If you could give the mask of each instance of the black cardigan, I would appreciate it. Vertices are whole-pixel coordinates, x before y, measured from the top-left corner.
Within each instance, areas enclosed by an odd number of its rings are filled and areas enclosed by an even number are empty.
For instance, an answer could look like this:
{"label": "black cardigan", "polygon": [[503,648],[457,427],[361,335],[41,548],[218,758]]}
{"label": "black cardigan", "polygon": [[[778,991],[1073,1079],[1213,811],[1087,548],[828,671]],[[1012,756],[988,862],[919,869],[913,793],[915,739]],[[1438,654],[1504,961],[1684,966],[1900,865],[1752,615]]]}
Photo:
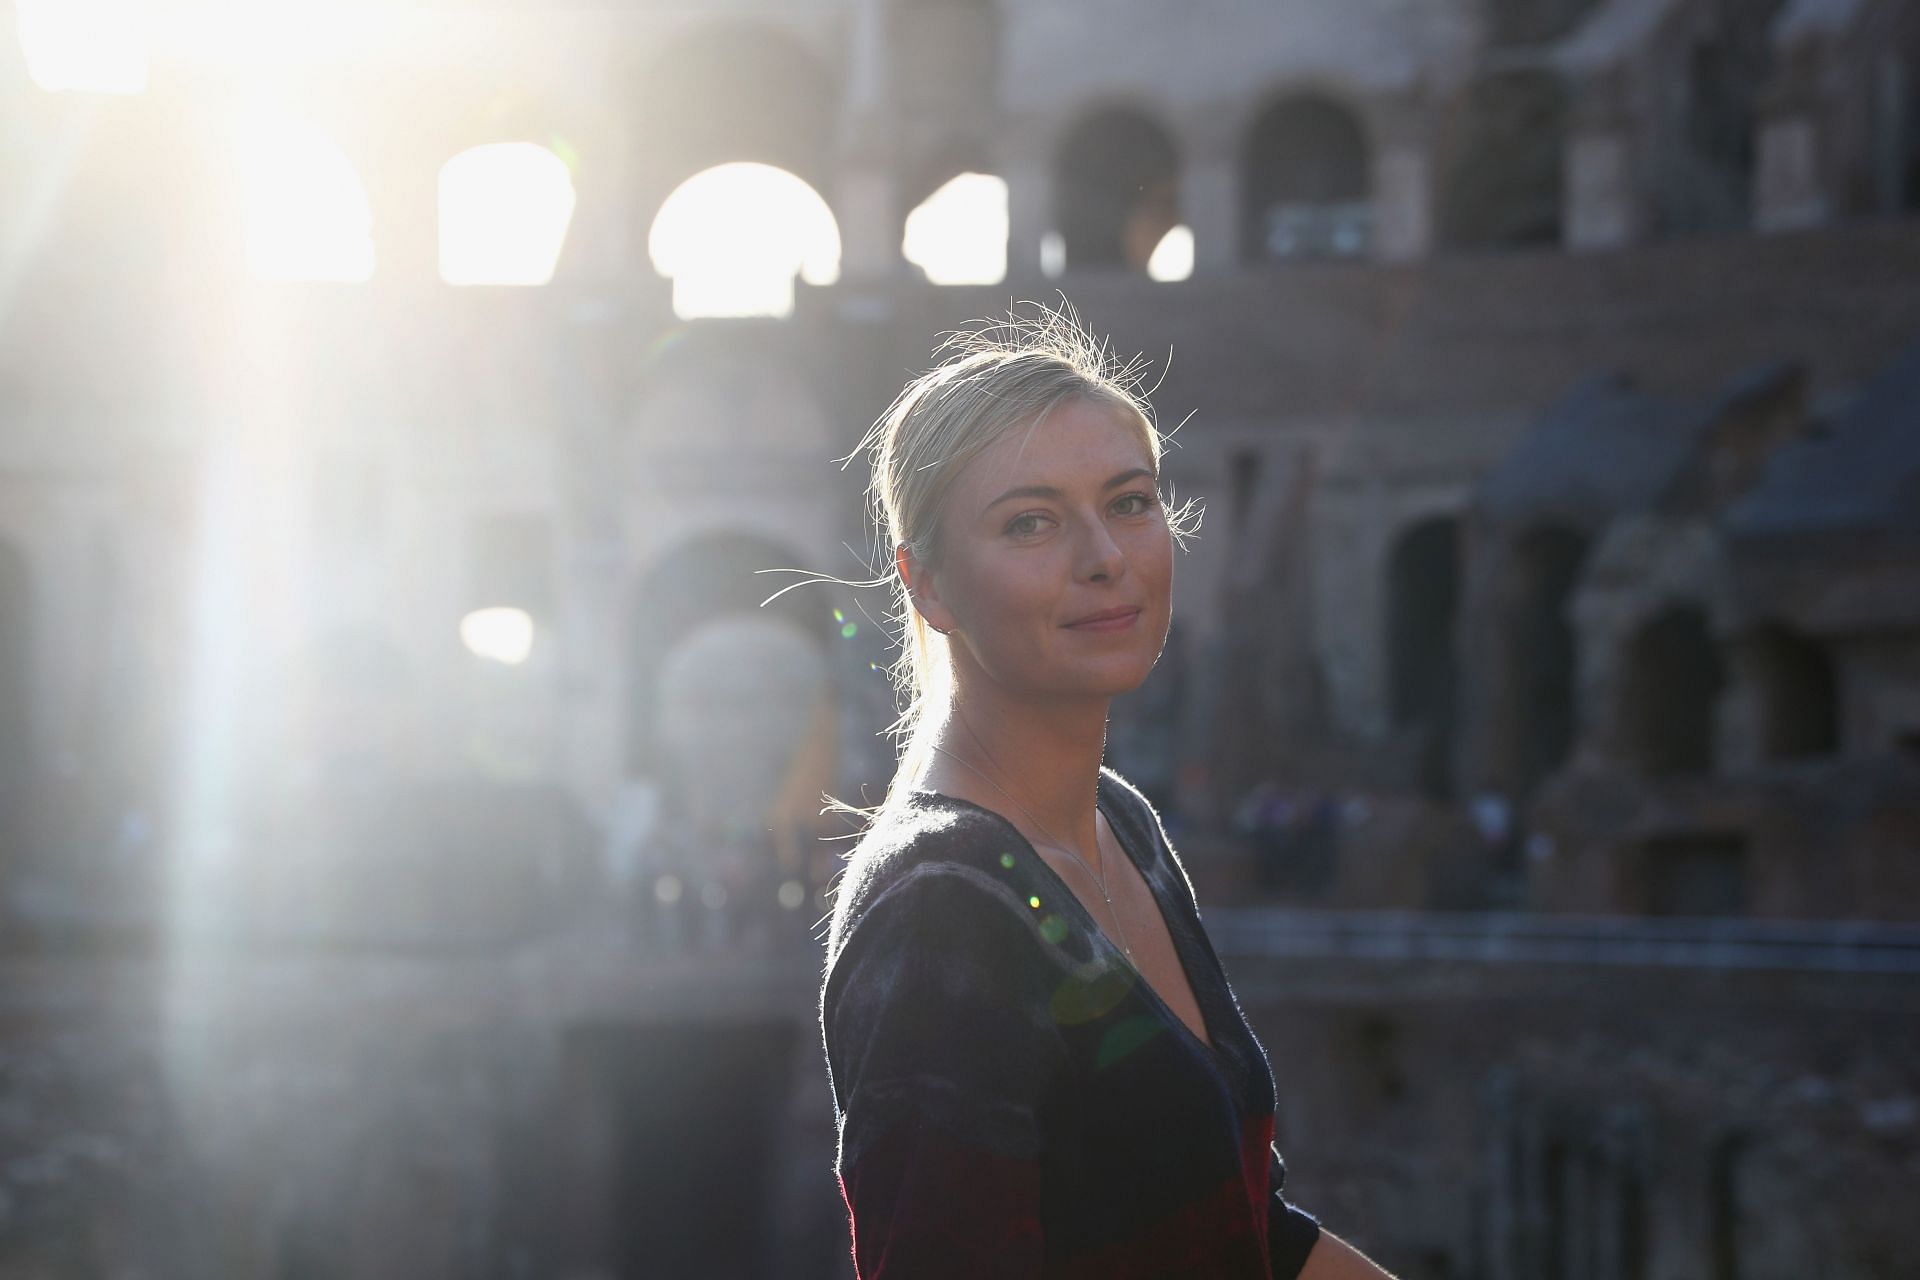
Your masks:
{"label": "black cardigan", "polygon": [[1147,801],[1113,771],[1102,770],[1096,802],[1156,898],[1205,1020],[1211,1048],[1166,1005],[1024,837],[1001,815],[958,798],[918,790],[876,822],[849,857],[830,931],[819,1013],[839,1128],[838,1175],[850,1217],[856,1273],[864,1280],[916,1280],[934,1276],[1295,1277],[1318,1236],[1319,1224],[1283,1199],[1284,1165],[1272,1144],[1275,1088],[1267,1057],[1245,1020],[1200,921],[1189,882]]}

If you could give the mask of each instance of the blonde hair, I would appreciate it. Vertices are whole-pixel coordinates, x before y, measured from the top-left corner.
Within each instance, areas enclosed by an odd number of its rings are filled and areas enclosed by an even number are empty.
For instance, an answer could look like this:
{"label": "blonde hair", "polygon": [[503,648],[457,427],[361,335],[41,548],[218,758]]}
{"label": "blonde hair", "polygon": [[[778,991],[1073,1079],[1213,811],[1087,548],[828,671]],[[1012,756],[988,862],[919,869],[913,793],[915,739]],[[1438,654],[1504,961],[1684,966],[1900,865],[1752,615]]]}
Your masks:
{"label": "blonde hair", "polygon": [[[1142,381],[1146,361],[1116,362],[1107,346],[1087,332],[1069,305],[1056,310],[1036,303],[1036,316],[988,322],[948,335],[934,353],[947,359],[909,383],[868,431],[847,462],[865,452],[871,455],[870,505],[875,526],[877,556],[892,564],[894,548],[904,546],[917,565],[937,566],[941,515],[946,492],[965,465],[1004,435],[1019,428],[1037,429],[1050,410],[1075,401],[1107,404],[1139,429],[1157,475],[1166,439],[1156,426]],[[887,570],[868,585],[892,585],[901,654],[889,669],[902,710],[888,731],[896,738],[897,766],[882,803],[867,811],[839,805],[872,819],[901,802],[931,758],[933,742],[953,694],[951,643],[920,616],[897,570]],[[1198,526],[1199,508],[1190,502],[1167,514],[1176,541],[1183,543]]]}

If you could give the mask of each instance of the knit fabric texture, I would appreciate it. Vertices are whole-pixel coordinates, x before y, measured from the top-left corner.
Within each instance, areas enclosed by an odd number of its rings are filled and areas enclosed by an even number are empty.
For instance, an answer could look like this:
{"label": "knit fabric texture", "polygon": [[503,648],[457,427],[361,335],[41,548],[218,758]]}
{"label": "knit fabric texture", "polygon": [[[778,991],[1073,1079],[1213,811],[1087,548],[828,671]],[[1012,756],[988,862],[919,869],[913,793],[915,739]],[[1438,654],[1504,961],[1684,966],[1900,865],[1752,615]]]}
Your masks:
{"label": "knit fabric texture", "polygon": [[1250,1028],[1201,923],[1190,882],[1149,803],[1114,771],[1102,770],[1095,801],[1156,899],[1203,1016],[1210,1046],[1172,1011],[1015,827],[996,812],[954,797],[918,790],[874,824],[851,855],[838,891],[819,1006],[839,1133],[836,1171],[848,1212],[856,1274],[863,1280],[920,1280],[925,1277],[1296,1277],[1318,1237],[1318,1222],[1283,1198],[1284,1164],[1273,1144],[1275,1085],[1266,1054]]}

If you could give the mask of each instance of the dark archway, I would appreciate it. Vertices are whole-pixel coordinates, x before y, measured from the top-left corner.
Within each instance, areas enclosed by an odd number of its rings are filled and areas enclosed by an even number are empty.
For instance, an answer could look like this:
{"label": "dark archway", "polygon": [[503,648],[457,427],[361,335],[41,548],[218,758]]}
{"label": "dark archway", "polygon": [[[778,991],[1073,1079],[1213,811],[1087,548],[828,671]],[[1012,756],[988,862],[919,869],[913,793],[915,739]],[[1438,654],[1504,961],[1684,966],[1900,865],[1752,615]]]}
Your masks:
{"label": "dark archway", "polygon": [[1369,150],[1363,128],[1352,113],[1326,98],[1294,97],[1270,106],[1258,117],[1247,138],[1243,158],[1242,259],[1247,260],[1354,257],[1366,253],[1371,235]]}
{"label": "dark archway", "polygon": [[1457,674],[1455,623],[1461,584],[1459,522],[1449,516],[1420,521],[1394,542],[1387,564],[1387,648],[1390,712],[1395,730],[1414,730],[1419,734],[1421,786],[1431,797],[1446,798],[1451,791],[1448,765],[1455,721]]}
{"label": "dark archway", "polygon": [[1445,133],[1444,151],[1449,157],[1441,198],[1440,227],[1444,242],[1452,248],[1483,249],[1557,244],[1562,236],[1562,177],[1567,115],[1566,95],[1558,78],[1548,73],[1529,71],[1489,75],[1473,82],[1463,94]]}
{"label": "dark archway", "polygon": [[664,763],[658,734],[660,709],[657,679],[662,665],[677,642],[703,624],[732,615],[775,619],[791,625],[820,645],[837,627],[825,591],[805,589],[789,592],[763,610],[760,603],[794,580],[789,575],[761,574],[757,570],[796,567],[801,558],[775,542],[753,534],[726,533],[700,539],[669,554],[640,580],[630,605],[626,761],[628,775],[658,775]]}
{"label": "dark archway", "polygon": [[1508,613],[1508,676],[1513,714],[1510,746],[1519,793],[1524,796],[1567,761],[1576,727],[1575,682],[1577,671],[1577,638],[1568,615],[1570,600],[1588,553],[1588,540],[1579,532],[1559,526],[1544,526],[1522,536],[1515,547],[1514,584]]}
{"label": "dark archway", "polygon": [[1766,759],[1778,760],[1830,755],[1840,749],[1838,684],[1834,664],[1822,646],[1789,628],[1775,625],[1761,628],[1750,638],[1747,646],[1760,704],[1761,755]]}
{"label": "dark archway", "polygon": [[1628,864],[1638,872],[1638,908],[1651,915],[1677,917],[1739,916],[1747,913],[1750,906],[1748,839],[1739,831],[1704,829],[1650,838],[1639,845],[1637,860]]}
{"label": "dark archway", "polygon": [[1626,654],[1622,715],[1625,745],[1630,757],[1650,774],[1670,776],[1710,773],[1715,755],[1715,709],[1726,677],[1704,613],[1694,605],[1670,608],[1642,627],[1629,642]]}
{"label": "dark archway", "polygon": [[1495,47],[1526,46],[1549,42],[1567,34],[1598,4],[1600,0],[1490,0],[1486,14],[1488,44]]}
{"label": "dark archway", "polygon": [[1892,186],[1895,198],[1892,202],[1897,211],[1908,213],[1920,212],[1920,18],[1911,22],[1912,31],[1908,38],[1910,48],[1899,65],[1903,68],[1904,92],[1894,108],[1902,122],[1899,143],[1893,150],[1895,158]]}
{"label": "dark archway", "polygon": [[1673,233],[1695,233],[1742,230],[1750,224],[1760,98],[1773,70],[1771,28],[1784,0],[1713,0],[1711,22],[1692,42],[1679,69],[1682,106],[1680,137],[1684,161],[1661,187],[1663,229]]}
{"label": "dark archway", "polygon": [[1056,156],[1055,225],[1064,242],[1067,269],[1121,267],[1143,272],[1156,246],[1179,221],[1179,159],[1171,134],[1145,115],[1128,109],[1112,109],[1086,118],[1067,134]]}
{"label": "dark archway", "polygon": [[32,585],[25,557],[11,545],[0,539],[0,914],[6,909],[6,890],[21,860],[26,857],[36,818],[29,810],[33,792],[30,727]]}

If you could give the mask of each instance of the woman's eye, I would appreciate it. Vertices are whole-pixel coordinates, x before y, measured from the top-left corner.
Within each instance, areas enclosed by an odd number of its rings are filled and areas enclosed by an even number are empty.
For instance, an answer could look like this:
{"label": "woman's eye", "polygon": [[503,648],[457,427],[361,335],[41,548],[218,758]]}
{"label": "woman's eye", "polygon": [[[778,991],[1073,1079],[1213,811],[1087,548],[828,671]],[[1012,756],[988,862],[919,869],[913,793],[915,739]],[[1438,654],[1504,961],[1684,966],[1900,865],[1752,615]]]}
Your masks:
{"label": "woman's eye", "polygon": [[1154,498],[1148,494],[1136,492],[1124,495],[1114,503],[1115,507],[1120,515],[1142,515],[1154,505]]}
{"label": "woman's eye", "polygon": [[1018,535],[1028,535],[1039,531],[1041,517],[1037,514],[1024,514],[1014,518],[1007,527],[1007,532]]}

